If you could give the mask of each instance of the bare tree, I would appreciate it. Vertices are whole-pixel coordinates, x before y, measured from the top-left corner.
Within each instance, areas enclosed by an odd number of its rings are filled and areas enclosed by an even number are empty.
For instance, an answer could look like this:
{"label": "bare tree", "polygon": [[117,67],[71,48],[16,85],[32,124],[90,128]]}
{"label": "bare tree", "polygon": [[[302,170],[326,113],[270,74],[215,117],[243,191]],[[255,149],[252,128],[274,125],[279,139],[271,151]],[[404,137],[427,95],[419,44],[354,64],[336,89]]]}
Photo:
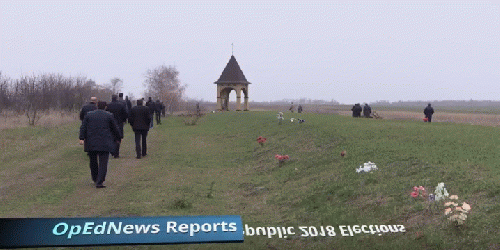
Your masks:
{"label": "bare tree", "polygon": [[117,77],[116,77],[110,80],[110,88],[113,94],[115,94],[121,91],[123,84],[123,80]]}
{"label": "bare tree", "polygon": [[147,70],[145,77],[146,77],[145,84],[146,90],[145,97],[151,97],[155,100],[161,100],[164,104],[167,110],[171,113],[179,108],[179,104],[181,103],[184,92],[186,86],[182,85],[178,77],[179,73],[175,67],[176,66],[168,66],[162,65],[152,70]]}

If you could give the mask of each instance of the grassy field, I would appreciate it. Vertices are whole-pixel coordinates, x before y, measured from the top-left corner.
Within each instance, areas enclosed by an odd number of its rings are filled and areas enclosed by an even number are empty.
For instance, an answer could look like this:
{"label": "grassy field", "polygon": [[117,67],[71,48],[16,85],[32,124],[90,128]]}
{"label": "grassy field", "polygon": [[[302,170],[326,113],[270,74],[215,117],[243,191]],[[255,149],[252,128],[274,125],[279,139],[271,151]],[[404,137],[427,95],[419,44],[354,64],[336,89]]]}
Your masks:
{"label": "grassy field", "polygon": [[[286,113],[284,124],[278,125],[275,112],[225,112],[205,115],[195,126],[185,126],[182,117],[170,117],[150,131],[148,157],[140,160],[135,159],[132,130],[127,125],[120,159],[110,159],[105,189],[95,189],[90,178],[88,158],[78,143],[79,121],[56,128],[33,127],[5,129],[0,134],[0,217],[105,217],[195,215],[241,215],[244,224],[254,227],[277,226],[334,226],[337,235],[333,237],[291,237],[284,239],[261,236],[247,236],[242,244],[173,245],[167,247],[176,249],[499,249],[500,215],[500,171],[498,164],[500,157],[500,133],[493,127],[448,123],[424,123],[420,121],[360,119],[340,115],[307,113],[302,115]],[[429,209],[428,203],[410,196],[413,186],[423,186],[432,193],[439,182],[444,182],[450,194],[455,194],[472,206],[464,226],[456,227],[449,223],[443,215],[444,206]],[[404,225],[407,232],[379,235],[361,234],[350,237],[341,237],[338,225]],[[375,162],[380,170],[371,173],[357,174],[355,169],[367,161]],[[101,249],[164,249],[166,246],[116,246]],[[288,154],[291,159],[279,167],[274,154]],[[306,119],[304,124],[290,123],[290,117]],[[258,136],[266,137],[267,141],[262,148],[256,141]],[[344,158],[339,155],[344,149],[347,153]]]}

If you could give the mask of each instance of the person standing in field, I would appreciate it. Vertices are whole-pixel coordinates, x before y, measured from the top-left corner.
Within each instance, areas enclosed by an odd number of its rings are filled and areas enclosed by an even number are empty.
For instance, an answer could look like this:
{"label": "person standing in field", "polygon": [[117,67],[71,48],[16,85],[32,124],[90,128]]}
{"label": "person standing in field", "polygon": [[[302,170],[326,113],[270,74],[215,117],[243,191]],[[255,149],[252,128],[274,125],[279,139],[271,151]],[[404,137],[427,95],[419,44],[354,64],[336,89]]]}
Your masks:
{"label": "person standing in field", "polygon": [[297,110],[299,114],[300,112],[301,114],[302,110],[303,110],[301,105],[299,103],[298,108]]}
{"label": "person standing in field", "polygon": [[95,97],[91,97],[89,103],[84,105],[81,110],[80,113],[80,119],[82,122],[85,116],[88,112],[93,111],[97,109],[97,104],[96,106],[97,100],[97,98]]}
{"label": "person standing in field", "polygon": [[367,118],[373,118],[369,115],[371,115],[371,108],[366,102],[365,105],[363,108],[363,113],[366,119]]}
{"label": "person standing in field", "polygon": [[353,112],[352,116],[355,117],[359,117],[361,116],[362,108],[360,104],[358,103],[354,105],[351,110],[353,111]]}
{"label": "person standing in field", "polygon": [[153,117],[156,109],[155,104],[151,97],[150,96],[147,102],[146,101],[146,106],[150,109],[151,115],[150,113],[151,117],[151,121],[150,128],[153,128]]}
{"label": "person standing in field", "polygon": [[293,114],[295,108],[293,104],[293,102],[291,102],[291,105],[289,109]]}
{"label": "person standing in field", "polygon": [[[146,140],[148,132],[150,128],[150,123],[153,123],[151,116],[151,111],[148,106],[143,106],[143,100],[137,100],[137,106],[133,107],[130,113],[129,118],[129,122],[135,134],[136,154],[136,158],[139,159],[147,155],[147,142]],[[142,148],[141,145],[141,140],[142,142]]]}
{"label": "person standing in field", "polygon": [[427,107],[424,110],[424,114],[427,119],[427,122],[431,122],[432,116],[434,113],[434,109],[432,108],[430,102]]}
{"label": "person standing in field", "polygon": [[96,188],[106,188],[103,184],[106,178],[108,161],[110,152],[116,152],[116,145],[120,143],[122,138],[122,135],[120,131],[113,115],[105,110],[106,106],[106,102],[98,102],[97,107],[99,109],[87,113],[83,120],[80,130],[79,138],[80,140],[80,145],[84,145],[84,151],[89,155],[90,163],[91,177],[95,184]]}
{"label": "person standing in field", "polygon": [[[123,128],[126,121],[128,117],[128,114],[126,110],[126,103],[119,102],[116,95],[112,95],[112,102],[108,104],[106,110],[113,114],[114,117],[116,121],[121,134],[122,134],[122,139],[124,136],[124,132]],[[116,147],[116,151],[115,152],[111,152],[114,157],[115,158],[119,158],[119,153],[120,145],[119,143]]]}

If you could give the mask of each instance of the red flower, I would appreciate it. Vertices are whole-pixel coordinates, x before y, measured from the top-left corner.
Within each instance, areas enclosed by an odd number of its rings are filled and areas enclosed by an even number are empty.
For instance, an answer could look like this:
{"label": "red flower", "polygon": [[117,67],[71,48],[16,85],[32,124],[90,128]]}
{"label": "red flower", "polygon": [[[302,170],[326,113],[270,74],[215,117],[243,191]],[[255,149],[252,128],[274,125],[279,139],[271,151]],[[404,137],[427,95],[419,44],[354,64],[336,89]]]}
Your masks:
{"label": "red flower", "polygon": [[276,156],[275,154],[275,158],[278,159],[281,157],[281,156],[277,154]]}
{"label": "red flower", "polygon": [[415,186],[413,188],[415,192],[418,192],[419,188]]}
{"label": "red flower", "polygon": [[290,156],[286,155],[282,158],[287,159],[289,159],[289,157]]}
{"label": "red flower", "polygon": [[418,197],[418,192],[413,192],[412,191],[411,196],[415,198]]}
{"label": "red flower", "polygon": [[282,161],[284,156],[279,155],[278,158],[279,161]]}

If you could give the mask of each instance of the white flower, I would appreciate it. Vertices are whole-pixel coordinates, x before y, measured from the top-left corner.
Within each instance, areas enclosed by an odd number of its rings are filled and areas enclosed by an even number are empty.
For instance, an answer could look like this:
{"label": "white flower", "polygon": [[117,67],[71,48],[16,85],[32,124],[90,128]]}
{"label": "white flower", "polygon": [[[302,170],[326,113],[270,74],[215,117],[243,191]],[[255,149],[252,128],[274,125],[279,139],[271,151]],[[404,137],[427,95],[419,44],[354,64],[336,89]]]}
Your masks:
{"label": "white flower", "polygon": [[444,196],[448,197],[449,195],[446,189],[447,188],[442,189],[444,190],[443,193]]}

